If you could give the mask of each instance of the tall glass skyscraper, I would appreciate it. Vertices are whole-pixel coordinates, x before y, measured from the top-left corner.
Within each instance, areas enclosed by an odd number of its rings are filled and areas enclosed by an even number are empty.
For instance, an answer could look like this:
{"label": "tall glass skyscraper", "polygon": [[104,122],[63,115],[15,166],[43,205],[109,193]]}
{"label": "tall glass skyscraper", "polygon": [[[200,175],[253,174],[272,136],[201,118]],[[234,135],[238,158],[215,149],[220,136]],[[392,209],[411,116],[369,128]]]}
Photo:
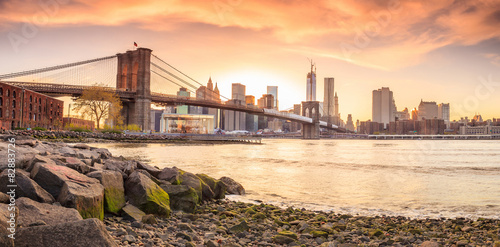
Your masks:
{"label": "tall glass skyscraper", "polygon": [[306,101],[316,101],[316,70],[314,66],[315,65],[311,63],[311,70],[307,75],[306,94]]}
{"label": "tall glass skyscraper", "polygon": [[276,86],[267,86],[267,94],[270,94],[274,96],[274,108],[277,109],[278,109],[278,87]]}

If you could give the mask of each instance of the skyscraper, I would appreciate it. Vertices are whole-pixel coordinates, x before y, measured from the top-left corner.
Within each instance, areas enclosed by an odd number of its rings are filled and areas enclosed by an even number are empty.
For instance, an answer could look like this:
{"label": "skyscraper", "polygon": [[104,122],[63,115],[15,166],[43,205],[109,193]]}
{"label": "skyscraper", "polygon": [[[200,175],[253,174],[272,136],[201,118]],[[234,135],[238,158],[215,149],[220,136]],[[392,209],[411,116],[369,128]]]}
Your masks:
{"label": "skyscraper", "polygon": [[387,87],[383,87],[377,90],[373,90],[372,103],[372,121],[374,122],[383,123],[386,127],[391,121],[395,121],[395,115],[396,109],[393,97],[393,92]]}
{"label": "skyscraper", "polygon": [[437,102],[430,101],[432,102],[426,102],[422,100],[421,101],[418,107],[418,116],[419,120],[428,119],[433,119],[438,118],[438,107],[436,103]]}
{"label": "skyscraper", "polygon": [[438,118],[444,120],[447,127],[448,129],[450,125],[450,104],[448,103],[442,103],[438,105]]}
{"label": "skyscraper", "polygon": [[340,117],[339,114],[339,106],[337,93],[335,93],[334,100],[334,107],[335,111],[334,114],[335,117]]}
{"label": "skyscraper", "polygon": [[[311,71],[307,74],[306,93],[306,101],[316,101],[316,70],[314,65],[311,61]],[[314,68],[314,72],[313,70]]]}
{"label": "skyscraper", "polygon": [[334,90],[334,78],[324,78],[324,99],[323,104],[324,116],[329,117],[331,117],[335,115],[335,111]]}
{"label": "skyscraper", "polygon": [[246,89],[245,85],[243,85],[239,83],[233,83],[232,86],[232,100],[240,100],[243,104],[245,101],[245,91]]}
{"label": "skyscraper", "polygon": [[346,124],[346,129],[350,131],[354,131],[354,124],[352,119],[352,115],[350,114],[348,114],[348,116]]}
{"label": "skyscraper", "polygon": [[267,86],[267,94],[272,94],[274,97],[274,109],[278,110],[278,87],[276,86]]}

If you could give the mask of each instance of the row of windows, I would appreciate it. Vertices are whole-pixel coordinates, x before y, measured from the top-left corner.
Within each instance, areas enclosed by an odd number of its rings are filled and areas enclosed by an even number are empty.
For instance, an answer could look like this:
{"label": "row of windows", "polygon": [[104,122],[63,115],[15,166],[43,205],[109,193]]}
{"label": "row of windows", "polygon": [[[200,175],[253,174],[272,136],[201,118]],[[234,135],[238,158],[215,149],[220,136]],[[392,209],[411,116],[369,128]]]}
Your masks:
{"label": "row of windows", "polygon": [[[40,98],[35,97],[35,104],[37,101],[40,105],[42,103],[42,99]],[[16,91],[13,90],[12,93],[12,97],[15,98],[17,97]],[[10,91],[11,90],[7,89],[6,94],[7,97],[10,97]],[[3,96],[3,88],[0,87],[0,96]],[[30,95],[30,102],[33,102],[33,97],[34,96]],[[51,105],[52,107],[52,102]]]}
{"label": "row of windows", "polygon": [[[37,118],[39,121],[41,118],[41,114],[38,114],[38,118],[36,117],[36,113],[29,113],[29,115],[27,115],[28,119],[31,120],[35,120],[36,122]],[[12,112],[11,118],[14,119],[16,118],[16,112],[14,109]],[[4,110],[0,109],[0,118],[4,117],[3,116],[3,111]],[[59,112],[55,115],[60,116],[60,114]],[[8,112],[6,116],[7,117],[9,117]],[[52,115],[52,112],[51,113]]]}
{"label": "row of windows", "polygon": [[[12,108],[16,108],[16,100],[13,100],[12,103]],[[3,106],[3,100],[0,96],[0,106]],[[31,103],[29,106],[30,111],[32,111],[33,107],[33,106]],[[41,113],[42,109],[40,105],[38,108]],[[53,107],[53,103],[51,101],[50,107]],[[57,107],[57,110],[61,109],[60,108],[59,104]]]}

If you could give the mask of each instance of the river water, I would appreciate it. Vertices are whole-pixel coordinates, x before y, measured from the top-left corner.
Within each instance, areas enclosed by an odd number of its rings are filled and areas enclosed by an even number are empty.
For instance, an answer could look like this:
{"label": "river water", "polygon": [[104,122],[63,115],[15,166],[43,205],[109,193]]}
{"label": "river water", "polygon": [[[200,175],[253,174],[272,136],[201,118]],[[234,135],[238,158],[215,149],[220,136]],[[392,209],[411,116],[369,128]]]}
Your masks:
{"label": "river water", "polygon": [[204,173],[216,178],[228,176],[241,183],[247,191],[246,196],[230,196],[232,200],[249,201],[257,200],[277,205],[364,215],[401,215],[414,218],[433,217],[500,218],[500,141],[478,140],[299,140],[263,139],[263,145],[226,144],[222,145],[127,144],[119,143],[100,143],[92,145],[109,149],[114,155],[146,161],[161,168],[174,166],[195,173]]}

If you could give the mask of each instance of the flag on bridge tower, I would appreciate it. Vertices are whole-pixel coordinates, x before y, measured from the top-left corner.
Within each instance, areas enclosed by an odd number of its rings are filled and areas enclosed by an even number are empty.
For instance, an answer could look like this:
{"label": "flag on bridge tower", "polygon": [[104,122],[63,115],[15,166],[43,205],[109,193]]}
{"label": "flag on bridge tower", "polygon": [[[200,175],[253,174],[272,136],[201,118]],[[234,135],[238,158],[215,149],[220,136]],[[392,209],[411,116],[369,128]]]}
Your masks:
{"label": "flag on bridge tower", "polygon": [[134,46],[137,47],[138,46],[136,42],[134,42]]}

